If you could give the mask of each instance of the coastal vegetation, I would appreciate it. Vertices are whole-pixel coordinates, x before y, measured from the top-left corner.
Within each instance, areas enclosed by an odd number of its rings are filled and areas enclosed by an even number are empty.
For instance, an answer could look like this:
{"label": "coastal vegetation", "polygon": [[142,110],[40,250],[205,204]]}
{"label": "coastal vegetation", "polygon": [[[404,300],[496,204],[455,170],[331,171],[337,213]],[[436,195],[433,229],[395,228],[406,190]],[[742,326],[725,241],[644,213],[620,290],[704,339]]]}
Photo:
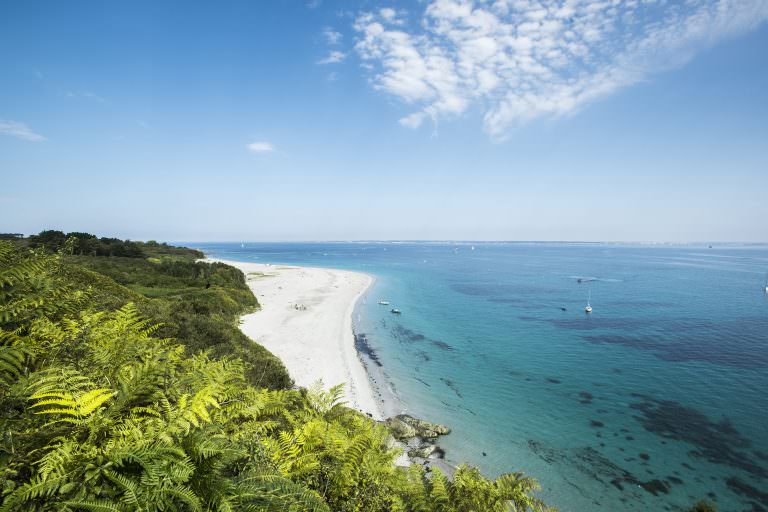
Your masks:
{"label": "coastal vegetation", "polygon": [[[0,246],[0,511],[355,511],[458,512],[547,510],[536,496],[537,482],[516,472],[489,479],[470,466],[460,466],[451,477],[416,464],[404,469],[393,464],[399,454],[390,429],[341,403],[342,389],[295,389],[281,361],[238,331],[238,316],[259,307],[240,271],[224,264],[201,262],[197,251],[154,243],[115,241],[81,233],[45,232],[27,239],[8,237]],[[397,424],[403,430],[430,426],[402,416]]]}

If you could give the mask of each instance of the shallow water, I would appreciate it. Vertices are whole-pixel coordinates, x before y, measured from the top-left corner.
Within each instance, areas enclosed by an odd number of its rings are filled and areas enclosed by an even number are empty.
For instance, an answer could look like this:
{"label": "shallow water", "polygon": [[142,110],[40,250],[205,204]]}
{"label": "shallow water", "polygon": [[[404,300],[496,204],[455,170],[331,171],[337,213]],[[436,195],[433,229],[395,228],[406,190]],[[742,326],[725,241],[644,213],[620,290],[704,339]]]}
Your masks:
{"label": "shallow water", "polygon": [[[564,511],[677,510],[703,498],[717,502],[720,511],[768,510],[768,296],[762,292],[768,267],[768,246],[627,246],[604,244],[466,243],[262,243],[256,244],[195,244],[211,256],[246,261],[322,266],[364,271],[375,275],[378,281],[358,308],[356,324],[387,373],[405,409],[417,415],[451,425],[454,433],[441,440],[450,461],[470,461],[489,474],[520,470],[540,480],[544,499]],[[583,311],[589,292],[594,310],[590,316]],[[379,297],[391,301],[391,307],[377,305]],[[390,307],[402,309],[402,316],[389,313]]]}

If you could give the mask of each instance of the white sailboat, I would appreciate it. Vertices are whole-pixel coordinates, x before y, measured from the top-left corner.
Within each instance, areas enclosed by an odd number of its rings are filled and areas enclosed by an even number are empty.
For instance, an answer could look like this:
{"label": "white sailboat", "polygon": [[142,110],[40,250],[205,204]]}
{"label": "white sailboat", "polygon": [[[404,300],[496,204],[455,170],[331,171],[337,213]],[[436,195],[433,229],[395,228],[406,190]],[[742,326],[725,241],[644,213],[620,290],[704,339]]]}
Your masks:
{"label": "white sailboat", "polygon": [[764,287],[764,293],[768,294],[768,273],[766,273],[766,279]]}
{"label": "white sailboat", "polygon": [[592,307],[590,304],[591,295],[591,291],[589,291],[588,294],[588,298],[586,307],[584,309],[586,314],[587,313],[591,313],[592,311]]}

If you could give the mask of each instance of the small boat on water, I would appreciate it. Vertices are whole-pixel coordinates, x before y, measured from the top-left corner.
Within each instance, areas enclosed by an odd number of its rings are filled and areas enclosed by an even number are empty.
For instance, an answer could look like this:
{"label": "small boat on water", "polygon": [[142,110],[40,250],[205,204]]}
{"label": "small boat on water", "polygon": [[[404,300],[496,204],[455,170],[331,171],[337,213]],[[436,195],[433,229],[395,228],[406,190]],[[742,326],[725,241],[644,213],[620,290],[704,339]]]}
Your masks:
{"label": "small boat on water", "polygon": [[766,273],[766,279],[764,287],[764,293],[768,294],[768,273]]}
{"label": "small boat on water", "polygon": [[391,302],[381,299],[378,302],[379,305],[389,305],[390,303]]}
{"label": "small boat on water", "polygon": [[590,304],[591,294],[591,290],[588,294],[588,297],[587,304],[584,309],[585,313],[589,313],[588,314],[592,312],[592,307]]}
{"label": "small boat on water", "polygon": [[401,314],[401,311],[399,309],[395,308],[393,308],[392,310],[391,308],[391,313],[394,314]]}

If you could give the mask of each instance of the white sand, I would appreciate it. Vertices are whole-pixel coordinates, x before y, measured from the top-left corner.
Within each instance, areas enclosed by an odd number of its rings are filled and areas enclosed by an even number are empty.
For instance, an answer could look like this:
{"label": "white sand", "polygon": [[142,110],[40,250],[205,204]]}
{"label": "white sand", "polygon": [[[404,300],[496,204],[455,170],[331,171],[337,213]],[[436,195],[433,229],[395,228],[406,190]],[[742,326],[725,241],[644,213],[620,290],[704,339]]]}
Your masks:
{"label": "white sand", "polygon": [[[207,260],[220,261],[238,268],[245,274],[249,285],[261,305],[261,310],[242,317],[241,329],[247,336],[261,344],[282,360],[297,385],[307,388],[320,379],[326,389],[340,383],[345,383],[345,398],[348,405],[360,411],[371,414],[375,419],[382,419],[383,415],[376,401],[368,376],[355,348],[352,327],[352,316],[356,302],[373,282],[372,276],[361,273],[341,270],[238,262],[226,260]],[[296,304],[305,308],[296,309]]]}

